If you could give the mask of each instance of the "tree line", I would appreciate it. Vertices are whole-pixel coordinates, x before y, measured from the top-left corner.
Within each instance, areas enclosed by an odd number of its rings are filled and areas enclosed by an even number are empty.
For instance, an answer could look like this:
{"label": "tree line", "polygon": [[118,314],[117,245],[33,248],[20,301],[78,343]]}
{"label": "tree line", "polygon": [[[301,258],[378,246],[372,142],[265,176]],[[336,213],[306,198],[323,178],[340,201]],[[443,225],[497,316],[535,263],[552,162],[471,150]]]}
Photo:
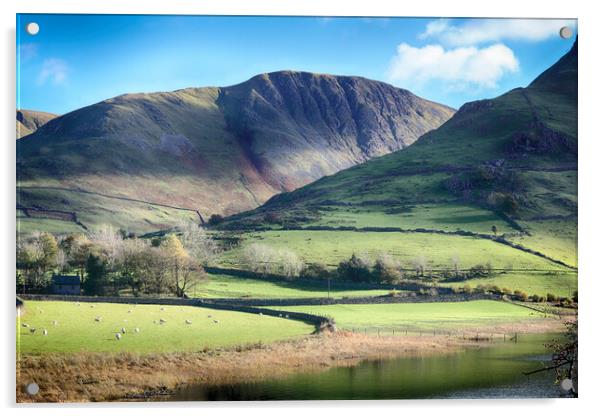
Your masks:
{"label": "tree line", "polygon": [[181,298],[206,277],[204,267],[215,258],[218,252],[217,245],[206,233],[204,229],[193,223],[185,223],[175,228],[174,232],[160,238],[148,239],[129,237],[125,233],[107,225],[102,226],[88,234],[76,233],[58,238],[49,233],[38,232],[17,240],[17,287],[19,291],[42,292],[49,291],[55,274],[77,274],[80,278],[83,293],[89,295],[117,295],[124,290],[129,290],[133,295],[148,294],[172,294]]}

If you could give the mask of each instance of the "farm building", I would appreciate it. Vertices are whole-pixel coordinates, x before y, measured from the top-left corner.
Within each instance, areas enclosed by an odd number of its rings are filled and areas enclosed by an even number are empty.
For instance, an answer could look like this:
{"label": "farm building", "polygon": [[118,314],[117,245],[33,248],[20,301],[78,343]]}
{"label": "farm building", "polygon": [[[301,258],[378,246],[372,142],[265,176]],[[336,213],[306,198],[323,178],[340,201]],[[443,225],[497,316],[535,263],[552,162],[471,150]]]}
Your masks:
{"label": "farm building", "polygon": [[52,290],[54,294],[71,295],[80,295],[81,291],[81,286],[80,277],[76,275],[57,275],[52,277]]}

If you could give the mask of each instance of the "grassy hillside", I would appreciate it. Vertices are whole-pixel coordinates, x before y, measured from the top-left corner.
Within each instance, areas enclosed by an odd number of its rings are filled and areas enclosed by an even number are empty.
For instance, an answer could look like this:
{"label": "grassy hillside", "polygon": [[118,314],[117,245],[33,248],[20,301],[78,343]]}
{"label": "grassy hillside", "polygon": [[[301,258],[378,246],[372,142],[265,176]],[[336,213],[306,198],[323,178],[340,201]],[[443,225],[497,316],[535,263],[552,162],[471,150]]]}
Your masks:
{"label": "grassy hillside", "polygon": [[16,115],[16,135],[17,139],[31,134],[49,121],[57,117],[57,115],[40,111],[24,110],[17,110]]}
{"label": "grassy hillside", "polygon": [[[566,296],[570,288],[576,291],[577,241],[577,106],[576,96],[577,46],[576,42],[569,53],[526,88],[517,88],[497,98],[465,104],[453,117],[439,128],[426,134],[406,149],[383,156],[326,177],[292,192],[276,195],[260,208],[229,217],[219,228],[241,233],[242,245],[225,254],[225,259],[233,264],[239,260],[246,244],[257,242],[273,246],[290,248],[306,262],[322,262],[333,267],[353,253],[375,257],[380,252],[388,253],[406,265],[421,256],[433,267],[449,267],[452,256],[468,267],[478,263],[489,263],[507,272],[481,282],[541,294],[544,289]],[[553,275],[532,274],[537,269],[554,271]]]}
{"label": "grassy hillside", "polygon": [[[65,205],[82,217],[96,210],[111,212],[113,200],[98,200],[94,193],[199,211],[206,219],[212,214],[230,214],[257,207],[276,193],[288,191],[358,163],[406,147],[426,132],[441,125],[454,113],[452,109],[417,97],[407,91],[366,79],[286,71],[261,75],[241,84],[223,88],[191,88],[165,93],[122,95],[72,112],[56,118],[17,143],[18,197],[22,205],[49,210],[63,209]],[[146,216],[135,210],[135,206],[122,205],[118,209],[122,214],[119,224],[134,231],[147,231]],[[86,193],[62,193],[59,203],[40,188],[59,188]],[[106,219],[95,213],[82,222],[88,226],[102,223]],[[170,220],[161,221],[154,217],[148,219],[155,228],[163,228]]]}

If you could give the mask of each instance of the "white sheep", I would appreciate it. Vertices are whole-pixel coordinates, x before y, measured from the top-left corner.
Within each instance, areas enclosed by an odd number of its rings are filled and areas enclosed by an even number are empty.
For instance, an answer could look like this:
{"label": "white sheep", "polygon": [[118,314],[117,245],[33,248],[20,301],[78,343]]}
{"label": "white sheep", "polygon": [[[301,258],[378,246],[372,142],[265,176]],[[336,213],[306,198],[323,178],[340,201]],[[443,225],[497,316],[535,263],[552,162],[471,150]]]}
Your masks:
{"label": "white sheep", "polygon": [[96,318],[95,316],[95,320],[96,322],[100,322],[102,321],[102,317],[98,316]]}
{"label": "white sheep", "polygon": [[47,329],[43,329],[43,336],[47,336],[48,334],[48,333]]}
{"label": "white sheep", "polygon": [[140,331],[140,330],[137,326],[134,330],[135,333],[139,333]]}
{"label": "white sheep", "polygon": [[26,323],[22,323],[22,327],[27,328],[30,326]]}
{"label": "white sheep", "polygon": [[217,320],[213,320],[214,323],[219,324],[219,321]]}
{"label": "white sheep", "polygon": [[188,319],[187,320],[186,318],[185,323],[190,325],[191,323],[192,325],[192,321]]}
{"label": "white sheep", "polygon": [[58,325],[58,321],[57,320],[53,320],[52,322],[53,326],[57,326]]}
{"label": "white sheep", "polygon": [[115,336],[115,337],[117,340],[121,340],[122,337],[120,333],[116,333]]}
{"label": "white sheep", "polygon": [[132,312],[132,310],[128,310],[128,314],[131,314]]}
{"label": "white sheep", "polygon": [[167,322],[165,319],[162,318],[159,320],[160,324],[163,324]]}
{"label": "white sheep", "polygon": [[124,335],[126,332],[126,328],[122,327],[121,330],[121,331]]}

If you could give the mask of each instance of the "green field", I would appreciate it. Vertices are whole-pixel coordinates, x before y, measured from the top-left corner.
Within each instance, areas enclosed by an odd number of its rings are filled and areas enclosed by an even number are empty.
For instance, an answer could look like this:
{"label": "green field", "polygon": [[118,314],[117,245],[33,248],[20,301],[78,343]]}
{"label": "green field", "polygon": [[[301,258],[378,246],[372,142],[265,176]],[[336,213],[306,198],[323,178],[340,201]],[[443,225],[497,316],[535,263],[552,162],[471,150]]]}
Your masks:
{"label": "green field", "polygon": [[496,227],[499,234],[514,231],[509,225],[493,212],[477,207],[473,207],[466,205],[451,203],[447,205],[424,204],[386,207],[378,206],[374,207],[356,206],[347,207],[341,206],[330,206],[320,207],[319,212],[320,218],[316,221],[310,222],[306,225],[343,226],[353,226],[358,228],[369,227],[394,227],[411,230],[420,228],[453,231],[463,230],[485,234],[492,234],[492,226]]}
{"label": "green field", "polygon": [[540,296],[545,296],[549,293],[562,297],[572,298],[574,292],[578,289],[576,273],[537,273],[515,272],[506,272],[494,275],[493,277],[470,279],[462,282],[444,283],[440,283],[440,286],[447,287],[462,287],[469,284],[473,289],[480,285],[493,285],[497,286],[501,289],[507,288],[513,291],[518,290],[525,292],[529,295],[536,294]]}
{"label": "green field", "polygon": [[429,266],[435,268],[451,267],[451,257],[458,256],[461,268],[469,268],[479,263],[483,264],[490,262],[494,268],[561,270],[565,268],[540,257],[488,240],[464,236],[418,233],[328,231],[268,231],[242,234],[244,239],[240,246],[223,254],[222,264],[239,267],[243,266],[244,248],[253,243],[260,243],[276,248],[284,247],[294,252],[306,263],[314,263],[319,262],[331,267],[336,267],[340,261],[347,259],[354,253],[358,255],[365,255],[374,259],[381,253],[387,253],[399,260],[403,268],[411,268],[413,261],[423,256]]}
{"label": "green field", "polygon": [[338,328],[345,329],[373,330],[378,329],[395,329],[415,331],[420,330],[456,330],[487,327],[503,324],[510,324],[519,320],[525,320],[544,317],[543,315],[530,309],[499,301],[479,300],[481,301],[457,302],[445,303],[441,302],[429,303],[384,304],[372,305],[339,305],[282,307],[281,310],[314,313],[334,318]]}
{"label": "green field", "polygon": [[[278,282],[255,279],[244,278],[227,275],[216,275],[212,274],[208,276],[208,280],[198,285],[189,295],[193,297],[210,298],[303,298],[328,297],[328,289],[326,280],[322,285],[315,285],[301,284],[294,282],[282,281]],[[331,288],[330,296],[334,298],[369,296],[380,296],[388,294],[390,290],[356,290]]]}
{"label": "green field", "polygon": [[[17,321],[17,352],[24,353],[59,352],[64,353],[88,351],[152,353],[156,352],[197,351],[204,348],[229,346],[260,342],[267,342],[299,336],[313,332],[313,326],[296,321],[259,315],[185,306],[135,305],[102,303],[82,303],[78,306],[72,302],[42,301],[26,301],[26,306],[23,316]],[[121,340],[116,340],[115,334],[125,327],[126,331]],[[23,322],[36,329],[35,335],[30,333],[30,328],[22,327]],[[97,316],[103,317],[101,322],[94,322]],[[44,328],[49,332],[47,336],[41,335]],[[160,318],[167,321],[163,324],[159,323]],[[138,333],[133,332],[136,327],[141,331]],[[192,324],[186,324],[185,320],[190,320]],[[56,326],[52,325],[54,320],[58,322]]]}

